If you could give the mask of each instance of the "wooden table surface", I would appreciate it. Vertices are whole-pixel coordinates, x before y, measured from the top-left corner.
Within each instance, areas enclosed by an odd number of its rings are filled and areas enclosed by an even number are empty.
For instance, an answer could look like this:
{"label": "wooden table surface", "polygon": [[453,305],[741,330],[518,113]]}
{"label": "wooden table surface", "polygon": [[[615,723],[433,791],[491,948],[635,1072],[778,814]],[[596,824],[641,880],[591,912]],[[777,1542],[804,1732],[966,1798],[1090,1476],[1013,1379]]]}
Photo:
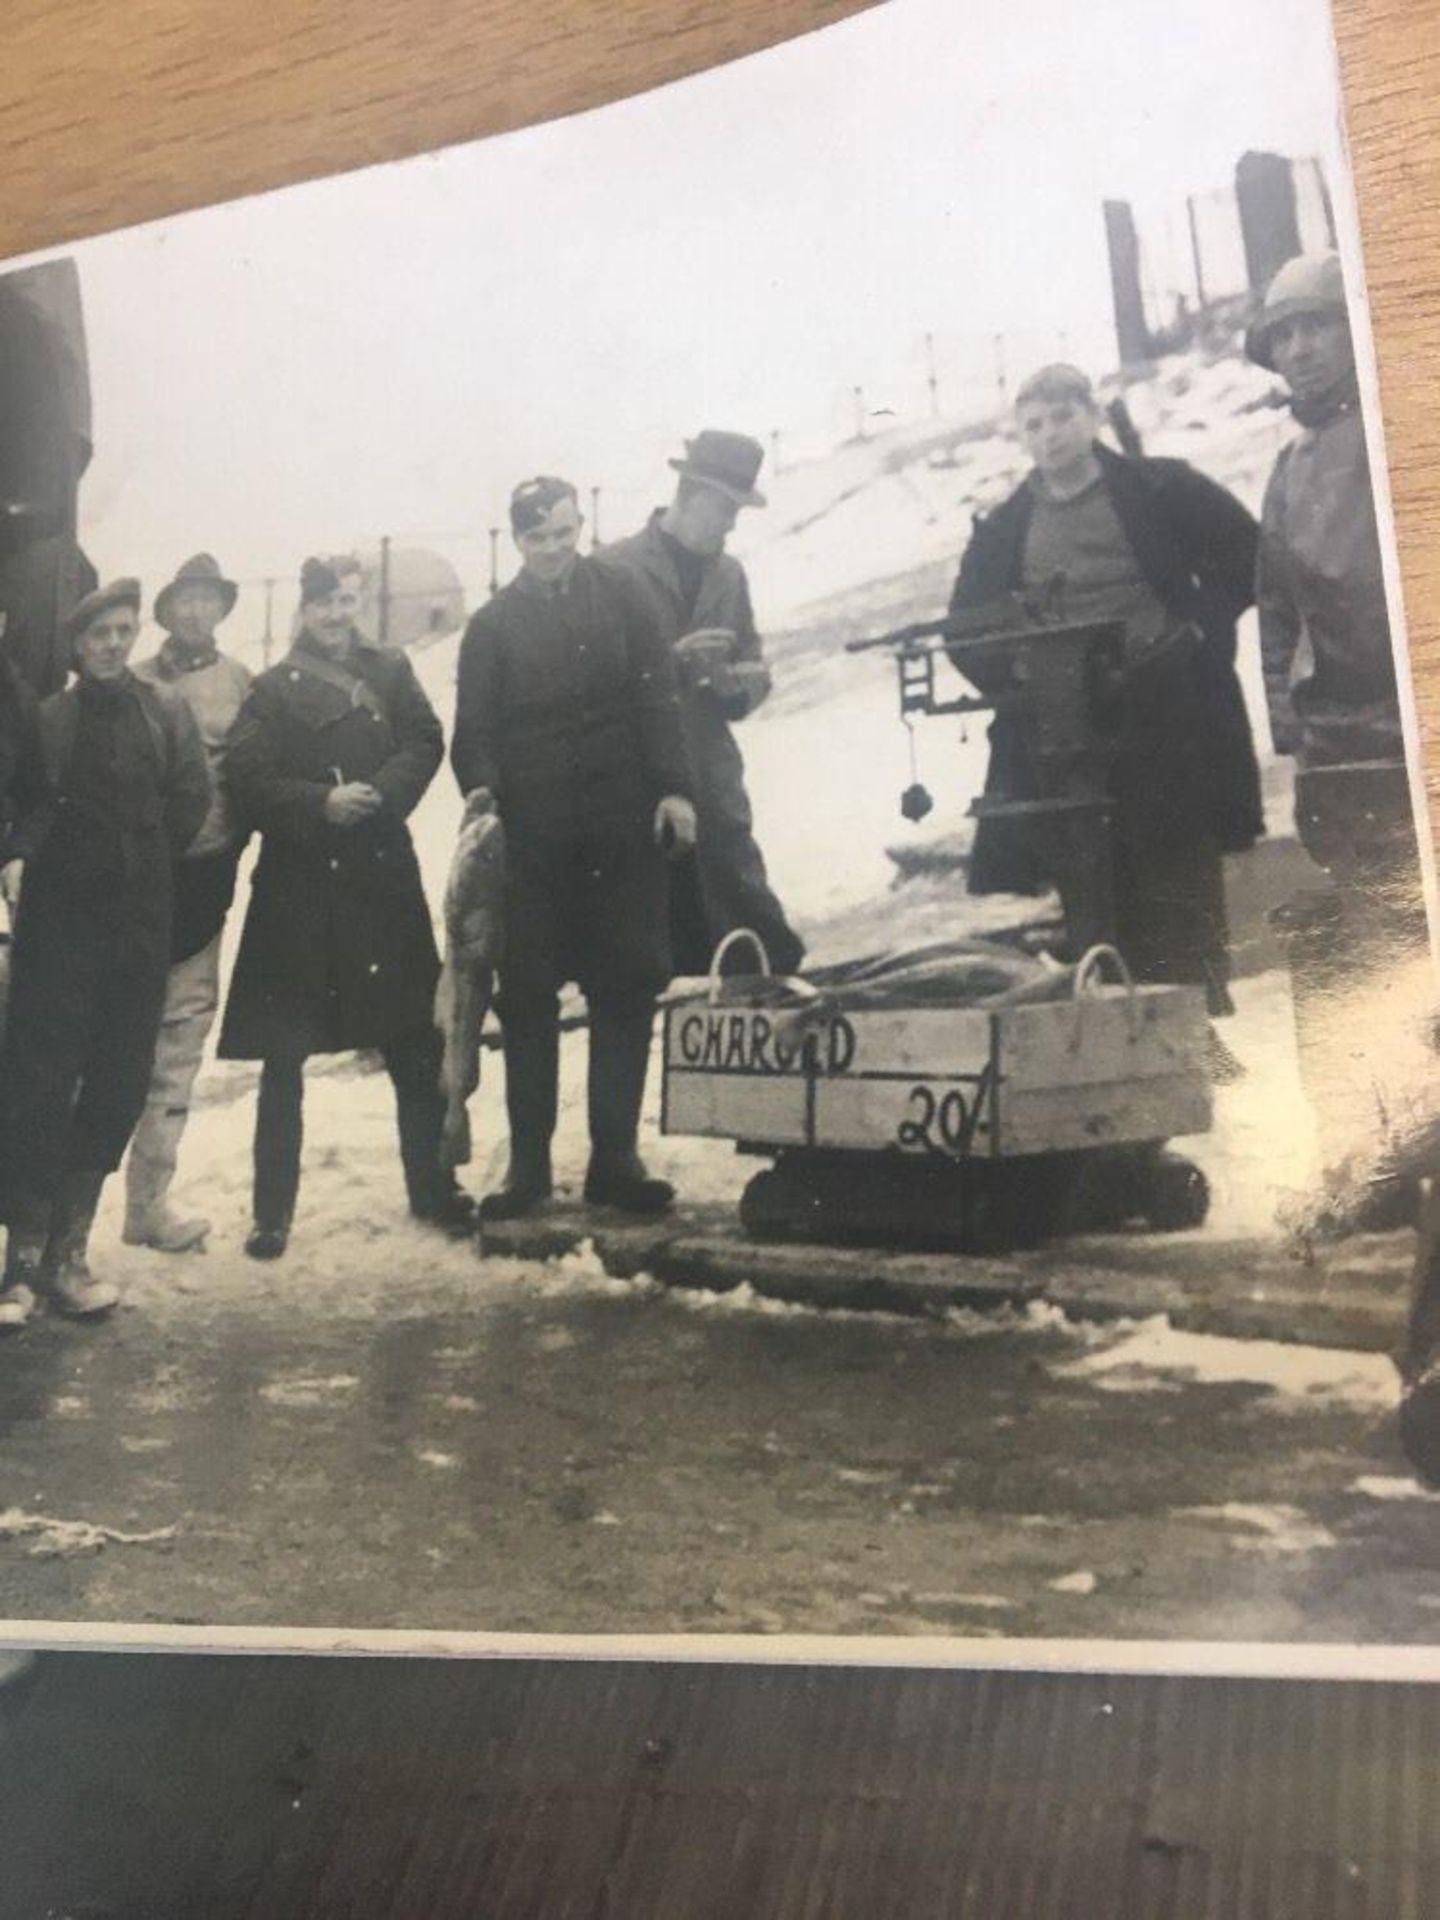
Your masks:
{"label": "wooden table surface", "polygon": [[[1433,1885],[1440,1692],[1165,1681],[792,1671],[255,1661],[77,1655],[43,1661],[28,1683],[0,1694],[0,1920],[48,1913],[313,1915],[836,1915],[1294,1913],[1421,1914]],[[0,35],[0,257],[268,187],[514,127],[645,88],[859,10],[849,0],[375,0],[7,0]],[[1433,399],[1440,382],[1440,169],[1440,8],[1431,0],[1339,0],[1337,11],[1421,716],[1440,724],[1440,481]]]}

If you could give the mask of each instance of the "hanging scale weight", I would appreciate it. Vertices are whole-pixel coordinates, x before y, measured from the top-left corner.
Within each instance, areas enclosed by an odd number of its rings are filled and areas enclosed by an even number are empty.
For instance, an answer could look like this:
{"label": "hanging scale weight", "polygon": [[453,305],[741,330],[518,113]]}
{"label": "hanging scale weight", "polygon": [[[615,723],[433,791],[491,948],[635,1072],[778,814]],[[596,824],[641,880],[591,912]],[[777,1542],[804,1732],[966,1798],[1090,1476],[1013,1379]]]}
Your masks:
{"label": "hanging scale weight", "polygon": [[900,801],[900,811],[907,820],[916,824],[925,819],[934,807],[933,798],[918,776],[916,737],[914,719],[907,714],[904,723],[907,729],[909,762],[911,781],[902,794]]}

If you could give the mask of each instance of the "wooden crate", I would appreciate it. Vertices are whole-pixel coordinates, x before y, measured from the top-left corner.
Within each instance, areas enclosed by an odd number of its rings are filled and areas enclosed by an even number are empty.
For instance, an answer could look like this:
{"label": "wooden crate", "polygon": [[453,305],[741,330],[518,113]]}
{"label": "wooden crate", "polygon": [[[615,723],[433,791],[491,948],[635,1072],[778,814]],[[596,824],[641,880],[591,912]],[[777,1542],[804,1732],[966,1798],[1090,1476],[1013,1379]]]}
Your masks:
{"label": "wooden crate", "polygon": [[817,1014],[798,1029],[787,1010],[686,1001],[665,1010],[661,1125],[664,1133],[729,1138],[764,1147],[802,1147],[1000,1158],[1170,1138],[1204,1131],[1212,1121],[1211,1085],[1206,1063],[1207,1019],[1203,993],[1191,988],[1100,986],[1075,999],[982,1009],[924,1007]]}

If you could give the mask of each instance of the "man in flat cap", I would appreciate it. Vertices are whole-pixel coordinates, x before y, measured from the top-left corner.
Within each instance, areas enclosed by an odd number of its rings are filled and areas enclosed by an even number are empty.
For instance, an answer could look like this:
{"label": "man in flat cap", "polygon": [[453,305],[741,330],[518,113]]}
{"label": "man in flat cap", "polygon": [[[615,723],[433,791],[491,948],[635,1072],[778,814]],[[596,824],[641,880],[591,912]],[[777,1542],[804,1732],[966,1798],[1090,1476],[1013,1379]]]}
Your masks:
{"label": "man in flat cap", "polygon": [[678,972],[705,973],[717,943],[735,927],[749,927],[761,936],[774,973],[797,972],[805,951],[769,884],[745,785],[743,758],[731,728],[768,698],[772,683],[755,620],[745,570],[724,548],[741,509],[766,504],[756,484],[764,455],[760,442],[741,434],[708,428],[686,444],[685,454],[669,462],[679,476],[672,501],[635,534],[608,547],[605,553],[643,583],[656,606],[676,660],[687,748],[694,779],[699,836],[694,858],[679,864],[672,892],[672,927]]}
{"label": "man in flat cap", "polygon": [[[1381,1129],[1387,1050],[1414,1048],[1398,1006],[1407,966],[1429,986],[1427,932],[1377,520],[1341,263],[1332,252],[1295,257],[1278,272],[1246,337],[1249,357],[1284,378],[1299,432],[1279,453],[1264,499],[1257,576],[1262,662],[1272,735],[1277,751],[1296,759],[1296,831],[1331,885],[1303,893],[1277,916],[1286,935],[1294,985],[1302,1072],[1318,1123],[1327,1187],[1338,1195],[1346,1186],[1348,1161],[1368,1158]],[[1411,1196],[1373,1184],[1365,1210],[1370,1225],[1405,1216]]]}
{"label": "man in flat cap", "polygon": [[154,600],[154,619],[167,635],[158,652],[135,668],[137,679],[172,689],[182,697],[196,720],[212,775],[212,805],[201,828],[178,866],[166,1002],[145,1110],[133,1138],[127,1162],[125,1241],[177,1254],[202,1245],[210,1224],[201,1217],[178,1217],[169,1206],[169,1195],[195,1080],[218,1005],[221,939],[245,838],[223,779],[224,748],[252,681],[248,668],[217,648],[216,629],[234,608],[239,590],[211,554],[201,552],[185,562]]}
{"label": "man in flat cap", "polygon": [[175,862],[193,840],[210,808],[210,782],[203,745],[188,705],[170,689],[140,682],[127,666],[139,630],[140,585],[127,577],[96,590],[78,602],[67,623],[76,681],[41,704],[39,723],[48,784],[44,795],[16,824],[8,849],[7,891],[19,893],[9,1022],[0,1061],[0,1199],[10,1231],[0,1310],[0,1325],[22,1325],[40,1294],[57,1311],[81,1318],[106,1312],[117,1302],[116,1289],[89,1272],[88,1241],[104,1180],[119,1164],[146,1099],[168,977]]}

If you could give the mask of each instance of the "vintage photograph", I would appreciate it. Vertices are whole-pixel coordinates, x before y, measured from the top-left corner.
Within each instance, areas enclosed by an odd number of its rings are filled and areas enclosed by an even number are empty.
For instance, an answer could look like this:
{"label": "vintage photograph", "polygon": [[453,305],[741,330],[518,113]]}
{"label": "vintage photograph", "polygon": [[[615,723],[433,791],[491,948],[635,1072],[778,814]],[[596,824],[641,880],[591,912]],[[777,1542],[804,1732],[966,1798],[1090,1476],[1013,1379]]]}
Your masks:
{"label": "vintage photograph", "polygon": [[245,1632],[746,1636],[868,1641],[1431,1644],[1440,1626],[1440,1028],[1427,902],[1432,864],[1332,30],[1325,0],[1107,6],[1104,23],[1057,0],[891,0],[833,28],[599,112],[111,235],[0,270],[0,1635]]}

